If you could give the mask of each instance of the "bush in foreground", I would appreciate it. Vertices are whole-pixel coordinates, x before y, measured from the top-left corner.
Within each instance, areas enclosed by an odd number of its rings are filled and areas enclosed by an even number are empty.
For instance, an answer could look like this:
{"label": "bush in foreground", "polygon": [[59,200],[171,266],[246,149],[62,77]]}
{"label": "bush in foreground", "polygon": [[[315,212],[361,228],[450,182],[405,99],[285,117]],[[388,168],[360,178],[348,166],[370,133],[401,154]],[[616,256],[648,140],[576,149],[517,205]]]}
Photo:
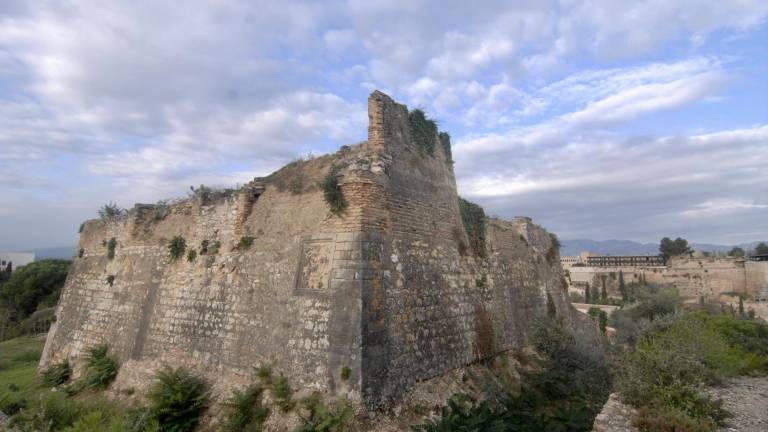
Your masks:
{"label": "bush in foreground", "polygon": [[180,367],[175,369],[167,367],[157,373],[156,380],[149,392],[148,397],[150,404],[150,412],[153,418],[157,420],[160,431],[181,432],[194,430],[198,423],[201,415],[208,405],[210,396],[208,384],[201,378],[186,369]]}
{"label": "bush in foreground", "polygon": [[72,372],[72,368],[68,360],[50,366],[42,372],[42,379],[45,384],[51,387],[59,386],[69,381]]}
{"label": "bush in foreground", "polygon": [[119,364],[115,356],[109,354],[109,347],[107,343],[103,343],[89,348],[86,353],[85,366],[86,371],[83,383],[84,388],[99,389],[104,389],[115,379],[119,370]]}

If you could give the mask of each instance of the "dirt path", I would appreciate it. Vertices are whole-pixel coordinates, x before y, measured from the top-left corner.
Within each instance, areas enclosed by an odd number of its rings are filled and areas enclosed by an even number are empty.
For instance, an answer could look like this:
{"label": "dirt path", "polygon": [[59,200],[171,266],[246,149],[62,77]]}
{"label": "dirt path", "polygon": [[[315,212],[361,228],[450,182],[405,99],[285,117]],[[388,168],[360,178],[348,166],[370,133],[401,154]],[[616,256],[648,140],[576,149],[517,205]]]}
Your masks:
{"label": "dirt path", "polygon": [[729,380],[726,386],[718,388],[711,388],[707,393],[714,398],[719,398],[723,400],[725,409],[732,413],[733,417],[727,420],[728,425],[718,430],[724,432],[768,432],[768,377],[739,377]]}

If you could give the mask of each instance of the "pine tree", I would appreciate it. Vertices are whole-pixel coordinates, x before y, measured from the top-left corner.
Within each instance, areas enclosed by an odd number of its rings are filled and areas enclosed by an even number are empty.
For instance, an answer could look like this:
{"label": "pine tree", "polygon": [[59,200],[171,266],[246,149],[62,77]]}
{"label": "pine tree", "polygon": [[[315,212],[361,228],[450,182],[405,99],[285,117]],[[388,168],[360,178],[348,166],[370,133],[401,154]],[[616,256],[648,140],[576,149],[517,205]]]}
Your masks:
{"label": "pine tree", "polygon": [[622,297],[622,301],[626,303],[628,300],[628,295],[624,279],[623,273],[620,269],[619,274],[619,290]]}
{"label": "pine tree", "polygon": [[602,285],[600,295],[600,300],[603,304],[607,302],[607,300],[606,277],[604,275],[602,278]]}

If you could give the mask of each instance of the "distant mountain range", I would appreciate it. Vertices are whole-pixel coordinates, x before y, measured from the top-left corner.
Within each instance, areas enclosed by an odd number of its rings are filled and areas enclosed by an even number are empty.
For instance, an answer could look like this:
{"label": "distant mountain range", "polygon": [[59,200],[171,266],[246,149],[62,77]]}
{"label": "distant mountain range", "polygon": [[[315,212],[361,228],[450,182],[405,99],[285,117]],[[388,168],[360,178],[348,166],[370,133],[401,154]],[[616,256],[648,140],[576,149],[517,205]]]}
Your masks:
{"label": "distant mountain range", "polygon": [[[562,246],[560,252],[561,256],[575,256],[583,251],[587,251],[607,255],[654,255],[658,254],[659,243],[643,243],[627,240],[610,240],[598,241],[586,239],[575,239],[573,240],[561,240]],[[732,249],[735,245],[726,245],[699,243],[690,243],[694,250],[716,252],[726,252]],[[747,251],[753,248],[759,241],[736,245]]]}

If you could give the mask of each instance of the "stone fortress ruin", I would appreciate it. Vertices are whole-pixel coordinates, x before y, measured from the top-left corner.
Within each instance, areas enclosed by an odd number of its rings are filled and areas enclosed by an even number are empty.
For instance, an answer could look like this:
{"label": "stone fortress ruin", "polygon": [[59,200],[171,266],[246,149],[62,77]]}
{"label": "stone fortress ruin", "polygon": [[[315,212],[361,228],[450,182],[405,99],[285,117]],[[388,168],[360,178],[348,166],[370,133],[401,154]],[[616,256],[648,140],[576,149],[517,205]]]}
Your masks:
{"label": "stone fortress ruin", "polygon": [[57,321],[48,334],[41,367],[69,358],[77,366],[86,348],[106,341],[122,362],[114,388],[145,390],[150,377],[164,364],[187,366],[204,375],[220,393],[247,382],[254,367],[267,362],[285,373],[297,387],[320,391],[329,397],[343,396],[370,410],[388,406],[418,382],[525,344],[538,316],[555,315],[565,325],[574,327],[586,319],[570,306],[556,238],[525,217],[509,221],[485,217],[481,208],[459,200],[447,136],[440,136],[434,126],[378,90],[370,95],[368,141],[342,148],[337,153],[290,164],[267,177],[257,179],[237,190],[214,192],[201,188],[193,197],[170,205],[138,205],[121,217],[85,221],[76,256],[57,308]]}

